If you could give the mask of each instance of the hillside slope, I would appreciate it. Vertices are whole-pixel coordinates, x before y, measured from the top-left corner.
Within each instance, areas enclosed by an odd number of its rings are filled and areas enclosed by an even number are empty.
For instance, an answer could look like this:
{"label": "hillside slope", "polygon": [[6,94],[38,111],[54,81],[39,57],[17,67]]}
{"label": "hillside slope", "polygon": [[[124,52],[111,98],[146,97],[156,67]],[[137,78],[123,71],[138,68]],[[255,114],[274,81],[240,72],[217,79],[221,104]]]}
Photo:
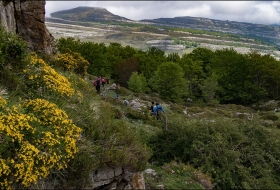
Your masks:
{"label": "hillside slope", "polygon": [[91,7],[77,7],[77,8],[55,12],[50,14],[53,17],[69,20],[78,21],[90,22],[101,21],[112,21],[116,22],[121,21],[129,21],[129,19],[115,15],[103,8]]}

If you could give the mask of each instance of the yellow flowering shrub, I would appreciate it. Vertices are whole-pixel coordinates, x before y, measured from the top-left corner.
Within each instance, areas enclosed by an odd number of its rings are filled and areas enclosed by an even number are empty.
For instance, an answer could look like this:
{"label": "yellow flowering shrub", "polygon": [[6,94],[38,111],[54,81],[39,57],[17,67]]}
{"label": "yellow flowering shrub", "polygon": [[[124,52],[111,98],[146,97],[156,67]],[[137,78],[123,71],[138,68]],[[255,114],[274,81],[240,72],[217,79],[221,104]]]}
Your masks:
{"label": "yellow flowering shrub", "polygon": [[66,54],[57,54],[56,62],[57,60],[57,65],[60,66],[66,70],[68,70],[73,71],[77,66],[77,61],[76,63],[72,55],[68,53],[64,53]]}
{"label": "yellow flowering shrub", "polygon": [[78,74],[85,75],[86,75],[87,69],[88,65],[89,67],[89,62],[82,57],[81,54],[74,52],[73,53],[70,49],[68,53],[61,54],[57,54],[56,61],[57,66],[61,67],[66,70],[73,71]]}
{"label": "yellow flowering shrub", "polygon": [[0,98],[0,108],[1,108],[7,103],[5,99],[1,97]]}
{"label": "yellow flowering shrub", "polygon": [[17,106],[11,108],[7,108],[2,112],[0,114],[0,136],[2,140],[0,150],[0,188],[10,188],[11,185],[15,183],[19,183],[26,187],[37,182],[37,179],[44,178],[54,169],[58,169],[66,168],[70,159],[73,158],[77,151],[76,142],[81,132],[80,128],[74,125],[72,121],[64,111],[60,109],[54,104],[42,99],[37,99],[33,100],[27,100]]}
{"label": "yellow flowering shrub", "polygon": [[36,56],[38,55],[32,54],[30,63],[27,68],[23,71],[26,75],[27,84],[32,88],[29,89],[41,89],[48,90],[55,93],[60,95],[64,95],[70,97],[74,95],[75,91],[72,87],[71,84],[66,77],[63,76],[58,73],[41,59]]}
{"label": "yellow flowering shrub", "polygon": [[0,88],[0,109],[3,109],[4,107],[7,103],[6,98],[7,100],[7,94],[8,94],[6,90],[7,89],[5,89],[1,87]]}

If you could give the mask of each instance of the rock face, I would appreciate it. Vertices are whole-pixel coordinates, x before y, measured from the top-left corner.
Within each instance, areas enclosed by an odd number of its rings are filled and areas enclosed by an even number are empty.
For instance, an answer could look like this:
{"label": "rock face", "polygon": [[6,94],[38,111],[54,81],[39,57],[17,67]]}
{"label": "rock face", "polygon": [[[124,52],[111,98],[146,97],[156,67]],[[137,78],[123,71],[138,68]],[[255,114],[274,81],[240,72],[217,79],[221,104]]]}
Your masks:
{"label": "rock face", "polygon": [[0,21],[5,30],[17,34],[28,44],[28,48],[32,51],[41,52],[49,54],[53,51],[53,45],[54,39],[47,29],[45,25],[45,0],[36,0],[38,1],[32,0],[6,0],[4,1],[0,1]]}
{"label": "rock face", "polygon": [[91,186],[90,186],[84,189],[97,189],[101,190],[114,189],[121,189],[119,190],[126,189],[145,189],[145,182],[143,174],[143,172],[139,172],[133,173],[128,171],[121,167],[112,168],[108,167],[104,167],[106,168],[99,168],[89,175],[91,183]]}
{"label": "rock face", "polygon": [[15,33],[16,33],[16,24],[14,16],[14,6],[13,2],[1,1],[0,2],[0,20],[1,24],[4,28],[5,29],[10,32]]}

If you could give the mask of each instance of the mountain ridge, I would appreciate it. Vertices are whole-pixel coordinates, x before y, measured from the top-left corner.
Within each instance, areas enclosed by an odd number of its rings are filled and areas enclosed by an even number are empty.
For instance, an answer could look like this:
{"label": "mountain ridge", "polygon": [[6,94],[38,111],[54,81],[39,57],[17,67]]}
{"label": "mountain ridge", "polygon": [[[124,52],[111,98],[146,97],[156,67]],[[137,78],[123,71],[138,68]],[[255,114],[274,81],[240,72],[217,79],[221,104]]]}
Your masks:
{"label": "mountain ridge", "polygon": [[280,33],[280,27],[268,25],[248,23],[244,22],[230,21],[225,21],[205,18],[199,17],[182,16],[180,17],[169,18],[149,19],[142,20],[140,21],[166,26],[176,27],[189,28],[203,30],[222,32],[228,33],[245,35],[255,37],[263,38],[264,40],[274,44],[280,46],[280,39],[279,41]]}
{"label": "mountain ridge", "polygon": [[99,22],[133,22],[143,24],[150,24],[160,26],[174,27],[181,28],[186,28],[219,32],[250,36],[251,37],[255,37],[275,45],[280,48],[280,27],[272,25],[256,24],[244,22],[230,21],[225,21],[200,17],[183,16],[179,16],[172,18],[142,19],[144,20],[135,21],[113,14],[104,8],[96,7],[77,7],[77,8],[61,11],[55,12],[50,14],[52,17],[57,18],[74,21]]}
{"label": "mountain ridge", "polygon": [[127,21],[131,21],[131,20],[121,16],[115,15],[111,13],[106,9],[101,7],[92,7],[81,6],[71,9],[54,12],[50,14],[52,18],[53,17],[62,18],[62,19],[78,21],[87,21],[85,22],[94,21],[120,21],[122,22]]}

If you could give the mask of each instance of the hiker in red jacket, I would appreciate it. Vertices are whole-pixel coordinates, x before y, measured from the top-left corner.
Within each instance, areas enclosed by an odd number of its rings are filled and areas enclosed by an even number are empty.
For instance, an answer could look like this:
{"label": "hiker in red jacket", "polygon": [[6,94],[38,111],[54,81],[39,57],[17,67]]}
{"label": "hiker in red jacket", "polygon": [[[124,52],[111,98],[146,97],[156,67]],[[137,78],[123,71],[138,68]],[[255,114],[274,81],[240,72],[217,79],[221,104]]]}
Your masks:
{"label": "hiker in red jacket", "polygon": [[98,94],[100,93],[100,87],[101,81],[101,77],[100,76],[93,82],[95,83],[93,83],[95,87]]}

